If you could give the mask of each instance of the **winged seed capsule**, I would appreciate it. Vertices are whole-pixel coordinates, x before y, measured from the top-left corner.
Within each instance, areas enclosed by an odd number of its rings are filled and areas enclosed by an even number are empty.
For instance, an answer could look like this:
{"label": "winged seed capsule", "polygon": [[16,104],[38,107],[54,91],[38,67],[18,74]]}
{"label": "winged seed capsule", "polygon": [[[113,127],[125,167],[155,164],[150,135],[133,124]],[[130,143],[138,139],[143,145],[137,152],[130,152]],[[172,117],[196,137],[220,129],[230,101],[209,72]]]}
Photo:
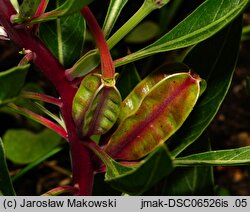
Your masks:
{"label": "winged seed capsule", "polygon": [[[200,77],[190,72],[186,72],[184,73],[178,73],[170,75],[162,79],[153,86],[151,88],[149,92],[145,95],[134,90],[132,91],[132,95],[136,95],[137,107],[132,110],[126,108],[126,103],[122,108],[121,114],[123,114],[123,110],[130,111],[129,116],[123,116],[115,132],[114,132],[104,150],[114,159],[129,160],[136,160],[141,158],[153,151],[158,146],[163,143],[180,128],[194,107],[200,94]],[[134,97],[130,96],[130,98],[133,102]]]}

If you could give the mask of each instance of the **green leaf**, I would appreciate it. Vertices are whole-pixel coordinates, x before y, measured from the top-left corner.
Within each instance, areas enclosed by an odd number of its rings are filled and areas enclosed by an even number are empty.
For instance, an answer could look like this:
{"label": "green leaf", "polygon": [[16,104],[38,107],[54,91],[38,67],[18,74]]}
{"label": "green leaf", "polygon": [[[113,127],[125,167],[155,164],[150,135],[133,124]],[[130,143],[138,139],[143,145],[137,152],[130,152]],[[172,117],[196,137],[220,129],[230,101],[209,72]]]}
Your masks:
{"label": "green leaf", "polygon": [[226,166],[230,166],[249,165],[250,163],[250,146],[245,146],[247,147],[235,148],[236,149],[222,150],[210,151],[202,153],[195,154],[183,157],[179,157],[174,160],[174,165],[177,166],[195,166],[204,165],[217,166],[221,165]]}
{"label": "green leaf", "polygon": [[199,87],[200,78],[187,72],[183,72],[170,75],[159,81],[156,85],[151,88],[147,87],[138,92],[130,102],[131,103],[124,106],[125,110],[136,102],[135,110],[133,112],[133,105],[131,115],[126,116],[121,121],[118,127],[111,137],[105,148],[105,150],[112,158],[126,160],[136,160],[144,156],[155,149],[159,145],[163,143],[178,130],[192,110],[200,94],[200,85]]}
{"label": "green leaf", "polygon": [[21,89],[24,84],[28,69],[30,65],[28,63],[27,65],[21,66],[17,66],[10,69],[6,71],[2,72],[0,72],[0,83],[1,87],[0,92],[0,105],[10,101],[19,94],[19,93]]}
{"label": "green leaf", "polygon": [[0,171],[1,169],[0,176],[0,197],[1,195],[8,196],[13,196],[15,195],[15,191],[14,191],[12,183],[10,178],[8,169],[7,167],[5,155],[4,148],[1,138],[0,139]]}
{"label": "green leaf", "polygon": [[16,179],[17,180],[31,170],[49,158],[60,152],[64,149],[64,146],[59,146],[57,147],[56,147],[51,150],[44,155],[39,158],[36,160],[30,163],[19,171],[18,172],[18,173],[11,178],[14,183]]}
{"label": "green leaf", "polygon": [[152,21],[144,21],[136,27],[125,37],[125,41],[129,43],[143,43],[149,41],[157,36],[159,32],[159,26],[155,23]]}
{"label": "green leaf", "polygon": [[80,0],[82,1],[76,0],[68,0],[64,1],[64,4],[63,4],[59,7],[54,10],[55,11],[62,11],[61,17],[63,15],[68,15],[76,12],[79,11],[85,6],[91,3],[94,0]]}
{"label": "green leaf", "polygon": [[100,57],[99,52],[97,49],[94,49],[89,51],[85,54],[74,64],[72,68],[67,69],[65,73],[68,79],[71,81],[77,77],[85,76],[99,65],[100,61]]}
{"label": "green leaf", "polygon": [[210,37],[219,31],[237,17],[246,7],[249,1],[247,0],[236,0],[232,1],[224,0],[207,0],[202,4],[190,15],[184,20],[175,27],[169,32],[152,44],[138,51],[123,58],[116,63],[116,67],[117,66],[123,65],[143,58],[152,55],[156,53],[168,51],[182,48],[190,46],[198,43]]}
{"label": "green leaf", "polygon": [[166,186],[161,188],[162,193],[159,195],[170,196],[182,196],[207,195],[205,196],[213,195],[213,185],[212,176],[213,176],[212,172],[211,167],[181,167],[183,168],[178,167],[167,177],[164,183],[161,183]]}
{"label": "green leaf", "polygon": [[183,126],[172,138],[169,148],[173,149],[172,154],[176,156],[197,139],[208,126],[213,119],[223,101],[231,83],[232,78],[237,60],[238,55],[242,24],[241,25],[242,19],[240,17],[226,28],[211,38],[195,46],[191,52],[187,56],[184,62],[192,69],[196,71],[207,83],[207,88],[201,97],[193,111]]}
{"label": "green leaf", "polygon": [[22,18],[27,19],[32,17],[35,13],[37,9],[40,2],[40,0],[23,0],[22,4],[20,6],[19,10],[19,14],[21,17]]}
{"label": "green leaf", "polygon": [[54,148],[60,144],[61,138],[59,135],[52,131],[48,129],[46,129],[40,133],[36,134],[33,133],[26,130],[19,130],[9,129],[5,134],[3,138],[4,143],[6,152],[6,157],[13,162],[19,164],[27,164],[32,162],[38,159],[46,154]]}
{"label": "green leaf", "polygon": [[126,171],[126,170],[117,175],[110,174],[108,170],[104,180],[109,183],[113,188],[131,195],[138,195],[142,193],[151,187],[165,176],[167,176],[173,170],[172,161],[171,157],[165,145],[160,145],[157,149],[145,158],[140,165],[132,169]]}
{"label": "green leaf", "polygon": [[94,0],[80,0],[82,1],[76,0],[67,0],[62,2],[65,2],[59,6],[55,9],[51,11],[45,13],[39,16],[32,19],[31,19],[30,23],[33,24],[39,23],[43,22],[57,19],[59,17],[71,15],[74,13],[80,12],[81,9],[85,6],[91,3]]}
{"label": "green leaf", "polygon": [[[176,167],[174,171],[168,176],[162,184],[165,185],[164,188],[161,188],[162,193],[158,195],[170,195],[174,196],[179,195],[183,195],[187,196],[194,195],[214,195],[214,184],[213,167],[209,166],[203,166],[201,167]],[[211,150],[209,137],[206,131],[198,140],[187,148],[182,154],[185,155],[193,154],[199,152],[203,152]]]}
{"label": "green leaf", "polygon": [[80,57],[82,52],[84,40],[85,38],[86,25],[84,20],[80,13],[75,13],[75,14],[65,17],[58,18],[57,20],[44,23],[41,24],[40,29],[40,37],[51,51],[59,60],[65,67],[69,67],[73,65]]}
{"label": "green leaf", "polygon": [[103,27],[102,27],[105,37],[109,37],[109,35],[112,29],[123,8],[126,4],[129,1],[127,0],[110,0],[109,7],[107,12],[106,17],[104,21]]}

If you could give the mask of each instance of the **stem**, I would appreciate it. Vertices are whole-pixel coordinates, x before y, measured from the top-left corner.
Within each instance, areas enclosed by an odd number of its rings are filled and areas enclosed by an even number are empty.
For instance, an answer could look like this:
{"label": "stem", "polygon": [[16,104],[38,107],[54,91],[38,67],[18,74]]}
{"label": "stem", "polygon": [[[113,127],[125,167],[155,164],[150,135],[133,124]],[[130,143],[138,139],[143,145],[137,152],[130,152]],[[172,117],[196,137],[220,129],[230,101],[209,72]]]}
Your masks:
{"label": "stem", "polygon": [[38,16],[44,13],[46,9],[49,2],[49,0],[41,0],[41,2],[40,2],[35,14],[35,16]]}
{"label": "stem", "polygon": [[[37,17],[35,16],[39,16],[45,13],[45,11],[49,2],[49,0],[41,0],[37,9],[34,16]],[[32,26],[35,33],[38,34],[38,32],[40,24],[37,24]]]}
{"label": "stem", "polygon": [[71,161],[72,165],[73,179],[74,183],[79,187],[79,195],[91,195],[92,191],[94,173],[92,159],[92,152],[87,148],[82,145],[76,135],[76,127],[72,118],[71,111],[72,113],[72,104],[74,96],[78,88],[73,87],[64,74],[65,70],[56,58],[52,54],[44,44],[29,30],[25,28],[15,28],[12,24],[10,20],[12,15],[17,13],[16,12],[9,0],[0,0],[0,24],[4,27],[10,38],[15,43],[22,48],[28,49],[35,53],[36,57],[33,61],[34,65],[43,73],[54,86],[59,94],[61,98],[62,102],[61,112],[66,125],[70,147]]}
{"label": "stem", "polygon": [[123,38],[136,26],[148,15],[153,11],[162,7],[163,6],[169,2],[165,0],[161,2],[161,5],[159,5],[155,2],[157,1],[149,0],[145,0],[143,4],[139,9],[123,26],[110,37],[107,41],[107,43],[110,49],[111,49]]}
{"label": "stem", "polygon": [[22,91],[20,95],[20,97],[36,100],[41,101],[55,105],[59,107],[62,107],[63,103],[62,103],[61,99],[60,99],[50,96],[40,93],[31,92],[27,91]]}
{"label": "stem", "polygon": [[101,60],[102,74],[103,79],[113,79],[115,74],[115,70],[110,52],[104,36],[99,25],[91,11],[88,7],[84,7],[81,11],[93,35],[100,53]]}
{"label": "stem", "polygon": [[53,122],[27,109],[16,105],[12,103],[9,103],[8,106],[14,111],[31,119],[41,124],[57,133],[61,136],[67,140],[68,140],[67,133],[64,129]]}

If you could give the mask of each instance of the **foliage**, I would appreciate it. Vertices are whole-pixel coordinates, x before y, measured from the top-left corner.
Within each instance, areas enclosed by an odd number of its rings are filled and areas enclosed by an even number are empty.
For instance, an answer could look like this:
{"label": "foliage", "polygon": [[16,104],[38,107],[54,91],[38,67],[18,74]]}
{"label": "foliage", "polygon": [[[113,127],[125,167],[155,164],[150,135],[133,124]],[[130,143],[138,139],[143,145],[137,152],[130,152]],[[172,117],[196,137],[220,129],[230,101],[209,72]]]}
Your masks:
{"label": "foliage", "polygon": [[[145,0],[142,5],[125,0],[110,0],[107,11],[97,15],[99,8],[95,1],[88,0],[82,1],[58,0],[48,4],[48,0],[34,1],[24,0],[19,8],[16,1],[1,0],[0,23],[4,39],[8,38],[20,46],[23,58],[18,65],[0,73],[0,113],[7,114],[15,120],[20,120],[19,114],[25,117],[21,120],[23,127],[6,129],[0,140],[0,195],[15,195],[12,183],[18,178],[22,178],[38,165],[57,153],[66,149],[70,151],[73,178],[70,186],[56,188],[46,194],[54,195],[70,192],[74,195],[91,195],[93,189],[91,181],[97,173],[104,173],[104,178],[97,187],[94,180],[94,189],[102,189],[103,184],[111,190],[132,195],[155,194],[152,189],[160,183],[165,182],[160,193],[164,195],[215,195],[212,167],[220,165],[230,166],[250,164],[249,147],[215,151],[210,148],[209,135],[206,130],[218,111],[229,89],[237,62],[242,30],[242,15],[248,5],[248,0],[227,1],[223,0],[205,0],[178,23],[177,18],[178,10],[184,2],[163,0]],[[42,87],[45,93],[25,89],[32,79],[30,75],[38,81],[43,81]],[[23,168],[10,179],[7,163]],[[128,8],[135,10],[125,23],[121,20]],[[151,64],[149,72],[140,67],[141,58],[146,65]],[[161,15],[158,22],[149,15],[153,12]],[[44,126],[35,127],[30,119]],[[170,55],[174,55],[169,63],[164,62]],[[103,23],[102,32],[97,19]],[[170,21],[174,26],[170,30]],[[201,183],[195,180],[203,178]],[[167,17],[166,26],[162,27]],[[154,61],[158,56],[160,61]]]}

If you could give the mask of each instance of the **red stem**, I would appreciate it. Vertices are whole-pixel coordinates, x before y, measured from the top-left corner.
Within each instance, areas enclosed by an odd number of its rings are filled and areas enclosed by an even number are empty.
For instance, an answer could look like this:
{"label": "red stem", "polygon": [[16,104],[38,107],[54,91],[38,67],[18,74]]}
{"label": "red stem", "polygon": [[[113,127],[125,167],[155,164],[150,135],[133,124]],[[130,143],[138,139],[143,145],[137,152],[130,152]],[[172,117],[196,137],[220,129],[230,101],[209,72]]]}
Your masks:
{"label": "red stem", "polygon": [[9,0],[0,0],[0,24],[4,27],[10,38],[13,41],[22,48],[28,49],[36,54],[36,58],[34,58],[33,62],[39,69],[52,83],[61,97],[63,104],[61,108],[61,112],[65,122],[68,134],[68,138],[70,145],[72,164],[73,179],[75,184],[79,186],[79,195],[91,195],[94,172],[91,158],[92,154],[89,149],[88,149],[82,145],[76,135],[76,128],[73,120],[71,115],[72,107],[72,102],[77,89],[71,85],[69,81],[66,78],[64,74],[65,70],[56,58],[52,54],[34,34],[29,29],[23,28],[14,27],[10,21],[10,16],[16,13]]}
{"label": "red stem", "polygon": [[64,129],[53,122],[25,108],[17,106],[13,104],[9,104],[8,106],[13,110],[16,112],[21,114],[34,120],[35,120],[39,123],[54,131],[67,140],[67,134],[65,130]]}
{"label": "red stem", "polygon": [[96,42],[96,44],[99,50],[101,59],[101,63],[102,75],[103,79],[110,79],[114,78],[115,72],[115,70],[112,58],[107,44],[105,38],[99,25],[97,21],[91,11],[88,7],[84,7],[81,11],[81,12],[85,19]]}
{"label": "red stem", "polygon": [[31,99],[45,102],[55,105],[59,107],[62,107],[63,104],[61,100],[57,98],[50,96],[40,93],[31,92],[27,91],[22,91],[20,95],[21,97]]}

